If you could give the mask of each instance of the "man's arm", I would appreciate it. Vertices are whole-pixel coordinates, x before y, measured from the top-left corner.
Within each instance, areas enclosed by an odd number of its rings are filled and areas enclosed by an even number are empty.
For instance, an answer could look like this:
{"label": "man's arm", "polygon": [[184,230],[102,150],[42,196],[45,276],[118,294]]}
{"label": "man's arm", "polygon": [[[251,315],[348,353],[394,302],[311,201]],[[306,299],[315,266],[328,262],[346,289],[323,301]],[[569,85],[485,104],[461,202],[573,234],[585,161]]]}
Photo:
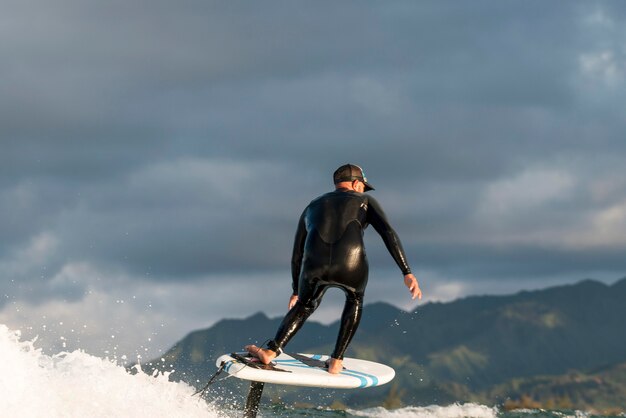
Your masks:
{"label": "man's arm", "polygon": [[306,208],[300,217],[295,236],[291,262],[292,284],[293,294],[294,296],[298,294],[298,288],[299,278],[304,250],[304,246],[307,234],[305,223],[305,218]]}
{"label": "man's arm", "polygon": [[422,293],[416,278],[411,272],[402,246],[398,236],[388,222],[383,210],[376,200],[370,197],[368,207],[368,221],[381,236],[388,250],[401,270],[404,276],[404,283],[410,292],[413,300],[414,298],[422,299]]}
{"label": "man's arm", "polygon": [[369,196],[368,202],[367,217],[367,221],[371,224],[381,237],[386,247],[392,256],[394,260],[404,275],[406,276],[412,274],[400,240],[396,233],[389,223],[384,212],[381,207],[375,199]]}

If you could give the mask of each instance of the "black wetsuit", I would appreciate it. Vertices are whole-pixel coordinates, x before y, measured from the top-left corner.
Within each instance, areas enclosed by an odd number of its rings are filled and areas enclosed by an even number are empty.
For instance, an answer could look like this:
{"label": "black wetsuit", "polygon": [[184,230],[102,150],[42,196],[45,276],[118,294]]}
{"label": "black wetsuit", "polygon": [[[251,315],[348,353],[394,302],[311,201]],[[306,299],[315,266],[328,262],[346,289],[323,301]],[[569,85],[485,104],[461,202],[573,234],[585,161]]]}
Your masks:
{"label": "black wetsuit", "polygon": [[346,301],[342,315],[340,330],[332,357],[341,360],[359,324],[362,309],[363,297],[368,278],[368,265],[363,240],[363,232],[370,223],[380,235],[403,274],[410,274],[410,269],[398,237],[387,221],[386,217],[377,201],[369,195],[346,189],[339,189],[323,195],[312,201],[303,212],[300,218],[295,238],[292,261],[293,293],[298,295],[298,301],[284,318],[274,339],[267,346],[276,352],[284,347],[318,306],[325,291],[330,287],[340,287],[346,294]]}

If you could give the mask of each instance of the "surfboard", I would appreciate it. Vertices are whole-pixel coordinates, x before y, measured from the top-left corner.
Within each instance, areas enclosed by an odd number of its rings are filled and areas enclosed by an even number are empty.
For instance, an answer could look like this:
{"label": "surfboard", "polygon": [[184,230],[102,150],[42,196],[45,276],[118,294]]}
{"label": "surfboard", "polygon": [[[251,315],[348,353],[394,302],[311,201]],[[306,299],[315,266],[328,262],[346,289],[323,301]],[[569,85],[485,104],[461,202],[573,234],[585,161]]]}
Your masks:
{"label": "surfboard", "polygon": [[339,374],[329,374],[325,367],[325,362],[330,357],[325,355],[293,353],[283,353],[274,359],[270,365],[264,365],[247,353],[232,353],[221,355],[216,362],[217,367],[222,367],[225,372],[237,378],[259,382],[300,386],[348,389],[380,386],[392,380],[395,375],[394,369],[386,365],[370,361],[352,358],[344,358],[343,364],[344,368]]}

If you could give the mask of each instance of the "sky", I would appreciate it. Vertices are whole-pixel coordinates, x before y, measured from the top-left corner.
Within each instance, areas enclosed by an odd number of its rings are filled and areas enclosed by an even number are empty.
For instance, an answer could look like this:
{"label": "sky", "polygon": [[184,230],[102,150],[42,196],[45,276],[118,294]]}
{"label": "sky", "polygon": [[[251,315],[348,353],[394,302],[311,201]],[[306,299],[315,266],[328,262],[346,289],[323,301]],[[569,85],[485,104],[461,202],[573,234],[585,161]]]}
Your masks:
{"label": "sky", "polygon": [[[372,227],[365,232],[371,273],[365,303],[382,301],[413,310],[426,303],[482,294],[503,294],[593,279],[611,283],[626,275],[626,3],[618,1],[315,1],[148,1],[6,0],[0,18],[0,320],[48,349],[82,349],[98,355],[156,357],[190,331],[210,326],[222,318],[244,318],[261,311],[273,317],[284,314],[291,290],[290,255],[297,219],[310,200],[332,189],[332,171],[346,162],[361,164],[402,243],[425,296],[421,302],[411,301],[399,271]],[[312,319],[328,323],[340,315],[343,295],[330,292]]]}

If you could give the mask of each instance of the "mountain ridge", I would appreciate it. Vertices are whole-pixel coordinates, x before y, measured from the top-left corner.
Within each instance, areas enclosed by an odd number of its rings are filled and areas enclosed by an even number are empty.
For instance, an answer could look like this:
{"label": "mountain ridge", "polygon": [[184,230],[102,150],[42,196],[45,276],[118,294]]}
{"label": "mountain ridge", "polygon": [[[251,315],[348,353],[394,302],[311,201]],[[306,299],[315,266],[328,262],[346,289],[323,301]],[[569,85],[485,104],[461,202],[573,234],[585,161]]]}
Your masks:
{"label": "mountain ridge", "polygon": [[[534,382],[547,393],[558,386],[547,384],[545,378],[537,380],[539,376],[562,376],[573,370],[583,374],[601,373],[602,367],[612,370],[622,370],[618,365],[626,362],[626,335],[623,331],[622,318],[626,317],[626,277],[609,285],[588,278],[575,283],[503,295],[470,296],[449,302],[429,302],[408,313],[384,301],[366,305],[360,327],[346,355],[388,363],[398,371],[396,378],[389,387],[374,388],[367,393],[353,392],[342,395],[342,402],[356,406],[379,405],[393,394],[398,402],[416,405],[477,400],[494,403],[522,396],[509,388],[520,386],[510,382]],[[223,319],[206,329],[191,332],[163,355],[164,361],[156,361],[144,366],[151,370],[175,370],[170,376],[198,386],[215,370],[214,359],[221,353],[236,350],[251,342],[260,343],[273,336],[282,318],[270,318],[261,311],[243,319]],[[326,353],[332,351],[339,321],[326,325],[309,320],[290,344],[289,350]],[[281,399],[294,400],[294,389],[280,389]],[[618,406],[623,404],[617,399],[603,402],[613,402]],[[560,382],[569,382],[566,378],[560,377]]]}

